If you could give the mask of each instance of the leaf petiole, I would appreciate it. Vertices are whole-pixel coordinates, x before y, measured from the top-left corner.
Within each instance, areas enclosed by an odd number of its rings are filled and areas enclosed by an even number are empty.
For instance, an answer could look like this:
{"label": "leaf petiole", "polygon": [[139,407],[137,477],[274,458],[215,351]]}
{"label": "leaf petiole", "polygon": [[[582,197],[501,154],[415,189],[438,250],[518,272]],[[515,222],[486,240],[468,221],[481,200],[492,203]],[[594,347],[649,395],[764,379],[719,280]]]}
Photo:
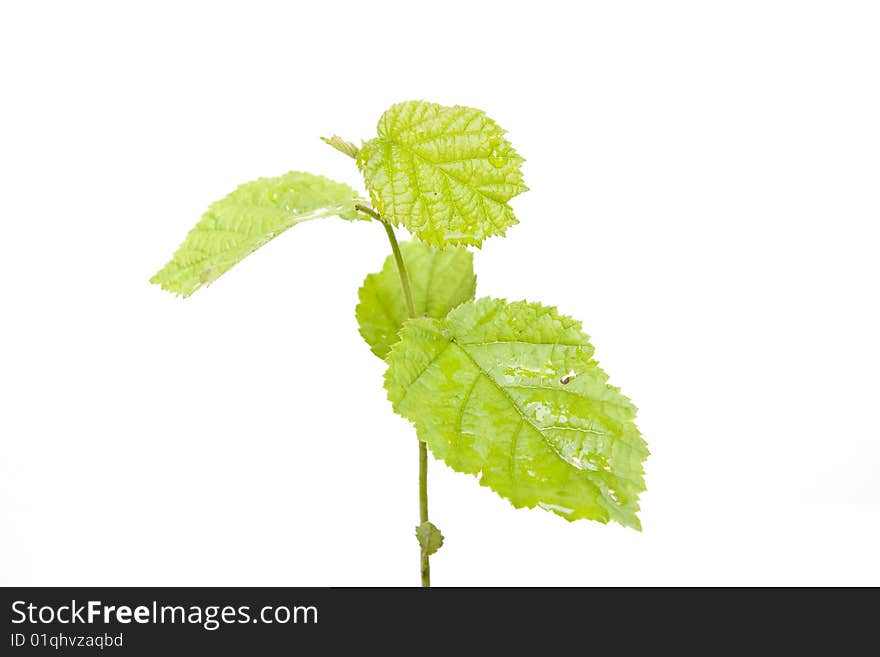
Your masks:
{"label": "leaf petiole", "polygon": [[[387,222],[381,221],[384,227],[390,243],[400,277],[403,292],[409,318],[412,319],[416,317],[415,309],[410,281],[398,243],[392,227]],[[421,520],[426,522],[426,517]]]}
{"label": "leaf petiole", "polygon": [[368,206],[361,204],[356,204],[355,209],[371,216],[380,222],[384,227],[391,246],[393,255],[396,263],[401,282],[404,298],[407,308],[408,318],[412,319],[416,317],[411,284],[400,249],[399,245],[392,226],[382,218],[380,214]]}

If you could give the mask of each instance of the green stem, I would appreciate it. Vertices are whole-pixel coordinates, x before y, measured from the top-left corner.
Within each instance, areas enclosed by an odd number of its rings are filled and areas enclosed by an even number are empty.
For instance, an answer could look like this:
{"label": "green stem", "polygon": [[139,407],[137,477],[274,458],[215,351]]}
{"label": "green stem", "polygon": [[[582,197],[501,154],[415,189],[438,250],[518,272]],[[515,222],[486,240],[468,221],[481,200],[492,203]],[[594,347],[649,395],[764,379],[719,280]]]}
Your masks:
{"label": "green stem", "polygon": [[[420,521],[422,525],[429,522],[428,511],[428,503],[427,470],[428,464],[426,443],[419,439],[419,490],[420,512]],[[423,587],[430,587],[430,565],[429,556],[426,550],[422,547],[421,552],[421,581]]]}
{"label": "green stem", "polygon": [[[404,298],[409,318],[415,318],[416,315],[410,280],[393,228],[386,222],[371,208],[358,204],[357,209],[370,215],[379,220],[384,227],[390,243],[398,271]],[[425,442],[419,441],[419,496],[420,524],[429,522],[428,507],[427,466],[428,468],[427,449]],[[420,551],[421,561],[421,582],[423,587],[430,587],[430,561],[426,550],[423,547]]]}
{"label": "green stem", "polygon": [[415,318],[416,316],[410,281],[395,234],[392,227],[387,223],[383,221],[383,225],[390,242],[394,258],[397,266],[409,318]]}

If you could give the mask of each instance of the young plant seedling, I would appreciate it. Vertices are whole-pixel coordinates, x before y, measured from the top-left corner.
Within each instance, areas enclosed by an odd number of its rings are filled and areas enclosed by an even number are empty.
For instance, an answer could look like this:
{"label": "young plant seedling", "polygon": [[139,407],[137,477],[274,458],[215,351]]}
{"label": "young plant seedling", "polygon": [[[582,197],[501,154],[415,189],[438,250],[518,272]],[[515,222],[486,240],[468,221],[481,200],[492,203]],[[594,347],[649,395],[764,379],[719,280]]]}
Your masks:
{"label": "young plant seedling", "polygon": [[[569,520],[588,519],[640,529],[638,497],[645,490],[642,465],[649,452],[634,422],[636,407],[608,379],[593,357],[594,349],[579,322],[541,304],[490,298],[474,300],[476,279],[468,246],[479,247],[487,237],[502,235],[517,222],[508,201],[526,190],[521,173],[522,160],[505,137],[505,132],[480,110],[411,100],[392,106],[379,120],[377,136],[357,146],[337,136],[323,140],[356,161],[370,196],[368,201],[347,185],[300,171],[246,183],[208,209],[164,268],[150,281],[184,298],[220,276],[245,257],[298,222],[324,217],[376,221],[387,234],[392,252],[380,272],[368,275],[360,291],[356,314],[361,334],[375,355],[386,361],[385,387],[395,412],[414,423],[418,439],[420,522],[415,531],[420,548],[422,585],[430,586],[430,556],[443,545],[443,536],[428,518],[427,449],[456,471],[469,473],[517,507],[541,507]],[[393,228],[403,226],[416,240],[399,244]]]}

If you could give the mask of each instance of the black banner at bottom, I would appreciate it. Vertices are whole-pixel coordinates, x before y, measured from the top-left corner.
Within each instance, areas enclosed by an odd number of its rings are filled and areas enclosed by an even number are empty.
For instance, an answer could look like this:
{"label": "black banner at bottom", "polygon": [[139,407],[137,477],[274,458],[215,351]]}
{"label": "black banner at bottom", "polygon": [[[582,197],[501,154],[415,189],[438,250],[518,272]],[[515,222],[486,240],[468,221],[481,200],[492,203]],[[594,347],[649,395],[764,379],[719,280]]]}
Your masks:
{"label": "black banner at bottom", "polygon": [[237,588],[1,588],[5,634],[0,640],[3,655],[73,654],[148,655],[204,654],[208,651],[243,654],[280,654],[303,649],[334,655],[339,648],[387,649],[401,647],[416,654],[447,646],[468,654],[485,645],[494,653],[507,646],[519,653],[573,647],[586,651],[608,646],[627,653],[639,648],[692,647],[713,653],[720,649],[790,649],[801,643],[814,651],[824,646],[837,652],[849,645],[859,645],[877,617],[873,607],[858,591],[829,589],[390,589]]}

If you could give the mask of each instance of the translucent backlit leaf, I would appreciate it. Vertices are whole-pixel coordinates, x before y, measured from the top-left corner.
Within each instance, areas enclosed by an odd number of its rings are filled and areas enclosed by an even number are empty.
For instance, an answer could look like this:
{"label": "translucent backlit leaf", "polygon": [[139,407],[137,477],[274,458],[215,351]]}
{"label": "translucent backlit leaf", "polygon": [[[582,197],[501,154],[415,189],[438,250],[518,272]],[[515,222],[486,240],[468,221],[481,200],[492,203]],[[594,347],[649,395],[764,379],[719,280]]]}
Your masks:
{"label": "translucent backlit leaf", "polygon": [[351,220],[361,218],[353,207],[359,201],[358,194],[349,186],[320,176],[299,172],[290,172],[279,177],[258,179],[242,185],[223,199],[212,204],[186,238],[170,260],[150,281],[168,291],[186,297],[203,285],[212,282],[248,255],[294,225],[312,219],[335,215]]}
{"label": "translucent backlit leaf", "polygon": [[[416,242],[401,242],[400,248],[411,282],[415,308],[418,316],[442,318],[458,305],[474,298],[476,282],[472,254],[462,247],[452,247],[441,250]],[[389,349],[399,338],[399,329],[408,316],[401,287],[401,282],[393,256],[388,256],[381,271],[367,276],[358,294],[359,298],[356,314],[361,334],[376,355],[384,359]]]}
{"label": "translucent backlit leaf", "polygon": [[416,319],[407,322],[387,358],[386,389],[396,411],[415,424],[419,436],[439,458],[458,471],[479,474],[481,483],[510,500],[517,507],[541,506],[570,520],[585,518],[605,522],[611,520],[638,529],[638,496],[644,489],[642,462],[649,452],[634,422],[636,409],[620,391],[607,383],[607,376],[593,358],[593,348],[578,322],[540,304],[486,298],[460,305],[445,319]]}
{"label": "translucent backlit leaf", "polygon": [[480,110],[458,106],[449,107],[421,101],[410,101],[393,105],[381,118],[378,125],[378,137],[365,143],[358,153],[357,160],[375,207],[386,220],[405,227],[419,239],[432,245],[463,244],[479,246],[486,237],[502,234],[517,221],[507,201],[526,190],[520,168],[523,160],[504,137],[505,131]]}

